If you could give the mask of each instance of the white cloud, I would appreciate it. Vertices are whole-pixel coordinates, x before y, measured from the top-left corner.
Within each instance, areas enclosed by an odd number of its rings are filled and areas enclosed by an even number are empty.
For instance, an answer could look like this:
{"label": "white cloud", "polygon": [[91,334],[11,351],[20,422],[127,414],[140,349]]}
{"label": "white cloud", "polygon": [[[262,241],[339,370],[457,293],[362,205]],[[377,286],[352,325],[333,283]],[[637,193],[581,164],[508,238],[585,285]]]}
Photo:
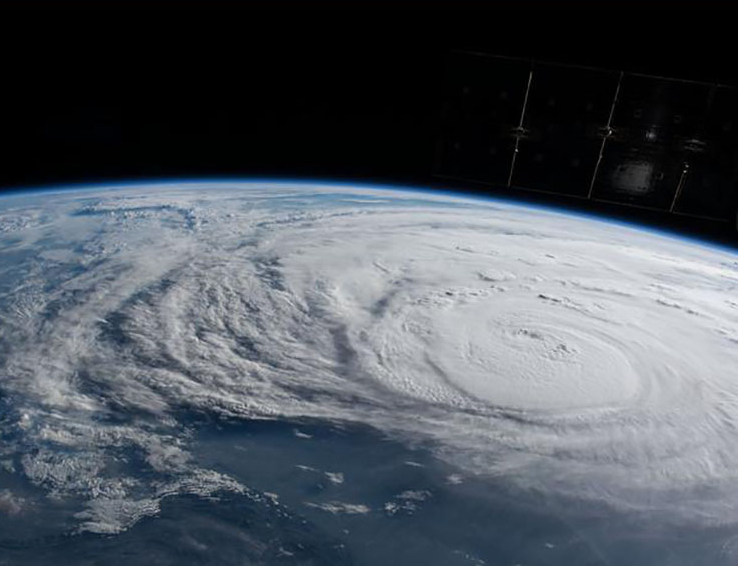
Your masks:
{"label": "white cloud", "polygon": [[352,515],[369,513],[372,510],[367,506],[363,504],[355,504],[336,501],[329,502],[321,503],[306,502],[305,505],[323,510],[333,514],[343,514]]}
{"label": "white cloud", "polygon": [[25,507],[26,503],[24,499],[14,494],[9,489],[2,489],[0,492],[0,513],[3,513],[12,516],[19,514]]}

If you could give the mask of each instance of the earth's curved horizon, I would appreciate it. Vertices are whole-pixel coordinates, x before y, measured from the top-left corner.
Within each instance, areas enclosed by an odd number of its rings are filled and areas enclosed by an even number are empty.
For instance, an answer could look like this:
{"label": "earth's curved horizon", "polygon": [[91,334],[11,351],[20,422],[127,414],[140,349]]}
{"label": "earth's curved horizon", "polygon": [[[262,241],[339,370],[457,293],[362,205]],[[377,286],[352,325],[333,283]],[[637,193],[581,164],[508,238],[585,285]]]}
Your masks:
{"label": "earth's curved horizon", "polygon": [[106,562],[336,564],[734,564],[738,553],[738,251],[594,215],[446,191],[287,181],[178,181],[37,189],[0,197],[0,564],[43,564],[55,555],[69,563]]}

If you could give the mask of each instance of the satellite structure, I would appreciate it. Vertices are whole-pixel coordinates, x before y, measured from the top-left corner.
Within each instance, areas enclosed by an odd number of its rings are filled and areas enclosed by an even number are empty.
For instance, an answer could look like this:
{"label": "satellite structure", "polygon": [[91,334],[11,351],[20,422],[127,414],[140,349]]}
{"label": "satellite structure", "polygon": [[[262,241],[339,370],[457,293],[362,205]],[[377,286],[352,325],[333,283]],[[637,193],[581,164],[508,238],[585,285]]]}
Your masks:
{"label": "satellite structure", "polygon": [[438,177],[566,196],[576,199],[610,203],[721,222],[737,222],[738,195],[738,89],[726,85],[457,50],[450,55],[441,123],[437,144],[434,175]]}

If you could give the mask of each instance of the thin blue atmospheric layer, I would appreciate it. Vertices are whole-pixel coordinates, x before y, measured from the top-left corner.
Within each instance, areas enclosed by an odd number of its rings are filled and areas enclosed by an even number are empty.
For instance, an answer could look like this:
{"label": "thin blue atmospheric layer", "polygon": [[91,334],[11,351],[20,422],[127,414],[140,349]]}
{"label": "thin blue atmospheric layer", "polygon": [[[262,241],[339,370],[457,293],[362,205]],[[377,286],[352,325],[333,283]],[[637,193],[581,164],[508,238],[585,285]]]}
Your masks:
{"label": "thin blue atmospheric layer", "polygon": [[617,219],[601,214],[583,211],[561,205],[545,205],[529,203],[516,197],[486,196],[454,188],[442,189],[432,189],[403,184],[378,184],[358,182],[350,180],[345,181],[312,179],[296,179],[272,177],[245,178],[239,177],[208,177],[198,178],[186,177],[178,178],[125,181],[78,183],[54,186],[21,187],[13,189],[3,196],[9,198],[16,196],[30,196],[46,193],[51,194],[101,190],[123,190],[144,187],[160,188],[188,187],[212,185],[216,188],[232,187],[236,184],[246,185],[299,186],[304,188],[333,186],[338,189],[384,190],[432,195],[491,205],[497,203],[529,210],[588,220],[622,227],[640,232],[680,241],[698,247],[706,247],[738,259],[738,248],[706,239],[685,235],[680,232]]}

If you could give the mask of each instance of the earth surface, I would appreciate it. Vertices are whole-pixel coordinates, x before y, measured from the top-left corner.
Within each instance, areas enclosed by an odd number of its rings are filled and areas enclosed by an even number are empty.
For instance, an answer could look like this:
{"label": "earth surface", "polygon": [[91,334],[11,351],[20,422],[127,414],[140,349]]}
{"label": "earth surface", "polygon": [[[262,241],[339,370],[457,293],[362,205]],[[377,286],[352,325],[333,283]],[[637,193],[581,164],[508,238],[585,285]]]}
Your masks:
{"label": "earth surface", "polygon": [[738,560],[738,254],[728,249],[570,212],[433,192],[331,185],[264,182],[177,183],[25,192],[0,198],[0,564],[193,564],[654,565],[735,564]]}

